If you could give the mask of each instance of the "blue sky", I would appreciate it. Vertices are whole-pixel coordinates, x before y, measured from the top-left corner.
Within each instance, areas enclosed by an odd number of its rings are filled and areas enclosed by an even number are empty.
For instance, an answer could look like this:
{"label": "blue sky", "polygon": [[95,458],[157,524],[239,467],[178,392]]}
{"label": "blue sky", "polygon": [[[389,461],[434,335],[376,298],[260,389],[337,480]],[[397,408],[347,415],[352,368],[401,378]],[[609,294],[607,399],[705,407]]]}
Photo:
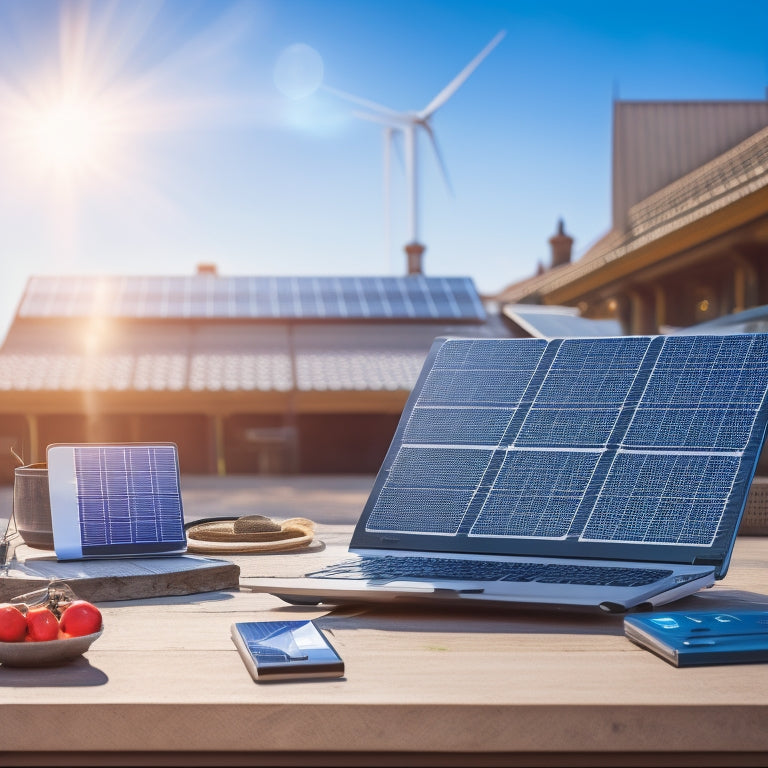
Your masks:
{"label": "blue sky", "polygon": [[470,275],[485,293],[527,276],[549,258],[548,240],[562,216],[579,257],[609,226],[612,99],[764,99],[768,82],[768,4],[751,2],[507,2],[487,0],[205,0],[62,2],[51,0],[0,0],[0,328],[6,328],[30,274],[191,274],[199,262],[215,262],[222,274],[403,274],[408,236],[405,179],[397,154],[392,156],[389,225],[385,214],[383,126],[354,116],[357,108],[322,86],[339,89],[399,111],[423,109],[501,29],[507,35],[432,118],[453,191],[449,193],[426,141],[420,142],[420,239],[426,246],[424,269],[430,275]]}

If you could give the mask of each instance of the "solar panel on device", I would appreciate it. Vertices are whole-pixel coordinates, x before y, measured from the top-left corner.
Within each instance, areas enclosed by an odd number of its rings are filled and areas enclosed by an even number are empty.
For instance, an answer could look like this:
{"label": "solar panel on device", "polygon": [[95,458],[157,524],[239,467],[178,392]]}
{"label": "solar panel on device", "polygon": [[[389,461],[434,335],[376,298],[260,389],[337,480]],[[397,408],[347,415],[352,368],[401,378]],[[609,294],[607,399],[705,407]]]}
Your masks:
{"label": "solar panel on device", "polygon": [[504,553],[512,551],[506,542],[531,540],[551,542],[551,554],[602,553],[638,555],[638,547],[687,548],[686,552],[712,547],[738,519],[766,424],[765,402],[768,385],[768,335],[625,337],[542,340],[445,339],[436,341],[429,363],[414,389],[366,510],[365,531],[357,545],[371,544],[377,534],[402,534],[403,547],[419,537],[431,536],[431,546],[450,550]]}
{"label": "solar panel on device", "polygon": [[164,544],[177,544],[185,542],[182,508],[175,447],[159,445],[155,446],[80,446],[74,448],[75,478],[83,556],[109,553],[116,555],[150,552]]}

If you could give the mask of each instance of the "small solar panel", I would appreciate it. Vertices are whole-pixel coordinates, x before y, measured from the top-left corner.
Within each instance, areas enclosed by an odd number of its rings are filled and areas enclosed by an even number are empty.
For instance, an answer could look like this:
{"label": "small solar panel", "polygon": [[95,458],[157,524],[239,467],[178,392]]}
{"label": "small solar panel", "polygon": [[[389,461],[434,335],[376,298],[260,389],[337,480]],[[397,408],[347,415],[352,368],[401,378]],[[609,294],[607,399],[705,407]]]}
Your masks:
{"label": "small solar panel", "polygon": [[291,277],[194,275],[186,277],[33,277],[29,281],[17,315],[23,318],[84,317],[99,316],[144,319],[196,319],[391,320],[450,320],[460,322],[481,322],[485,320],[485,311],[472,280],[467,277],[429,277],[421,275],[402,277]]}
{"label": "small solar panel", "polygon": [[480,553],[585,556],[689,562],[725,559],[741,516],[768,422],[768,335],[747,335],[578,338],[560,339],[437,339],[405,409],[352,544],[363,548],[397,541],[397,547]]}
{"label": "small solar panel", "polygon": [[594,319],[580,316],[578,309],[564,306],[530,305],[521,304],[517,305],[505,305],[502,313],[526,333],[535,338],[596,337],[619,336],[623,333],[621,323],[614,319]]}
{"label": "small solar panel", "polygon": [[170,554],[184,551],[186,547],[176,445],[169,444],[50,445],[47,454],[50,497],[55,550],[59,560],[109,557]]}

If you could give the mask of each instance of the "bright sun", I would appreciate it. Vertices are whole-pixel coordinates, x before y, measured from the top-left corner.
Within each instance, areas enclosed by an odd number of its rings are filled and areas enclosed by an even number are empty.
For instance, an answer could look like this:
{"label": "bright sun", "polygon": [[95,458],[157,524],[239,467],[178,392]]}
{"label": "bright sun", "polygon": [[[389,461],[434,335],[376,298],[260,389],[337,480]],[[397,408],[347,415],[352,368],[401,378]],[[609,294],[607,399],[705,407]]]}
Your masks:
{"label": "bright sun", "polygon": [[109,113],[98,104],[75,98],[61,98],[44,108],[30,109],[26,117],[26,147],[35,163],[44,172],[69,177],[83,175],[95,170],[105,162],[114,133]]}

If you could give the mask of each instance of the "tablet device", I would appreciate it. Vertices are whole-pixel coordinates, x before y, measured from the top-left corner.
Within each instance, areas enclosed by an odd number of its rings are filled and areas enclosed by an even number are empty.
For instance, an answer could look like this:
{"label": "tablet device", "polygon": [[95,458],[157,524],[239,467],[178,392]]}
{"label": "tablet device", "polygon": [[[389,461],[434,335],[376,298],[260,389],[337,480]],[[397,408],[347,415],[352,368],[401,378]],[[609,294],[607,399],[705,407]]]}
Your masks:
{"label": "tablet device", "polygon": [[259,682],[313,678],[336,678],[344,676],[344,662],[316,624],[310,620],[289,621],[259,621],[234,623],[231,628],[232,638],[246,667],[255,681]]}
{"label": "tablet device", "polygon": [[183,553],[186,548],[177,448],[173,443],[53,444],[47,448],[48,479],[54,546],[58,560],[112,557],[129,557]]}
{"label": "tablet device", "polygon": [[681,612],[634,614],[625,617],[624,622],[625,635],[633,642],[657,655],[672,665],[679,667],[722,664],[768,662],[768,611],[751,611],[738,610],[717,612]]}

